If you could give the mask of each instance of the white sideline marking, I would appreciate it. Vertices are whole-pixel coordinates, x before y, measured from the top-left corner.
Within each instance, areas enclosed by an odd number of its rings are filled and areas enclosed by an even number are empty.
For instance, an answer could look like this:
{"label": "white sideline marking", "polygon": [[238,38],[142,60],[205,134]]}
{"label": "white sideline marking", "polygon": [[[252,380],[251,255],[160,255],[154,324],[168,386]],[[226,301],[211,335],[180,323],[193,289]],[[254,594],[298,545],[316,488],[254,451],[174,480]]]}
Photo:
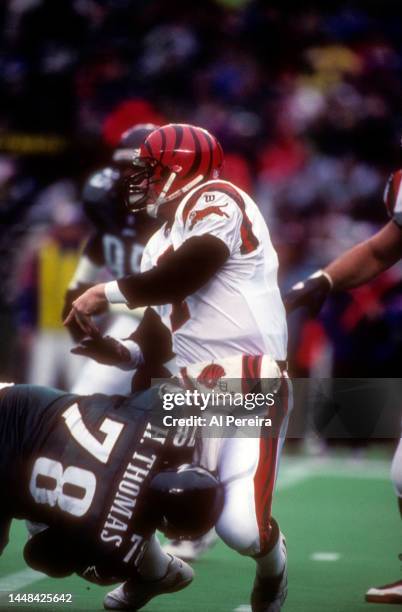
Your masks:
{"label": "white sideline marking", "polygon": [[304,462],[293,465],[280,466],[276,489],[281,490],[289,488],[309,479],[314,476],[314,460],[309,460]]}
{"label": "white sideline marking", "polygon": [[251,612],[251,606],[247,604],[243,604],[234,609],[234,612]]}
{"label": "white sideline marking", "polygon": [[21,571],[14,573],[5,576],[0,579],[0,601],[6,594],[25,587],[47,577],[43,574],[28,568]]}
{"label": "white sideline marking", "polygon": [[334,552],[315,552],[310,555],[310,559],[314,561],[325,562],[331,562],[338,561],[341,557],[340,553]]}
{"label": "white sideline marking", "polygon": [[297,459],[296,465],[293,463],[294,459],[285,458],[279,470],[279,476],[277,485],[279,489],[287,487],[310,478],[324,476],[330,478],[361,479],[362,480],[386,480],[390,479],[391,460],[372,460],[368,459],[354,460],[347,457],[324,457],[318,458],[305,458]]}

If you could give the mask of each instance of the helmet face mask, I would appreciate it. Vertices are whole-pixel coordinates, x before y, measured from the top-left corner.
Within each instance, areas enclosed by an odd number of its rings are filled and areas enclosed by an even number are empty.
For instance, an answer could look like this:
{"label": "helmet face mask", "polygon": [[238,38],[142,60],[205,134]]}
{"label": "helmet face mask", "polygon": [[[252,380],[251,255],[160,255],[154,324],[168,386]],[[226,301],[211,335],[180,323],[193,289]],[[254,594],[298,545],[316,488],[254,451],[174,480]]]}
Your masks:
{"label": "helmet face mask", "polygon": [[137,158],[132,165],[130,174],[126,177],[126,206],[132,213],[152,206],[152,196],[153,186],[159,183],[163,180],[162,176],[164,173],[164,168],[156,168],[162,165],[155,160]]}
{"label": "helmet face mask", "polygon": [[134,172],[127,182],[127,204],[131,210],[146,203],[149,215],[157,217],[160,206],[182,197],[199,184],[209,179],[218,177],[223,163],[223,153],[219,142],[208,132],[202,128],[183,124],[169,124],[153,131],[141,146],[137,163],[147,172]]}

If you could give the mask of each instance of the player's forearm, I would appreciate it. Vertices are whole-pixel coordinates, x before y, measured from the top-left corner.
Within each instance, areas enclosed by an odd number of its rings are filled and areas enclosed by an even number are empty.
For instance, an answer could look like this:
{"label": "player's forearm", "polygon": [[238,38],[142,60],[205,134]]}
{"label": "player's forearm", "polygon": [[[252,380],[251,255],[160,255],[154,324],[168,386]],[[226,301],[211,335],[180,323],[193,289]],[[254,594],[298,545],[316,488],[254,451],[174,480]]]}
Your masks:
{"label": "player's forearm", "polygon": [[402,232],[398,229],[392,221],[383,228],[383,229],[368,240],[355,246],[327,266],[324,270],[331,278],[333,285],[333,290],[344,290],[353,288],[361,285],[369,281],[390,267],[400,259],[402,252]]}
{"label": "player's forearm", "polygon": [[156,266],[150,270],[141,274],[134,274],[106,285],[105,291],[109,302],[114,303],[124,300],[132,307],[165,304],[181,301],[211,280],[218,270],[226,262],[229,252],[226,246],[221,240],[208,235],[189,239],[178,249],[170,254]]}
{"label": "player's forearm", "polygon": [[374,256],[368,244],[364,243],[353,248],[335,260],[324,269],[331,279],[333,284],[333,290],[344,290],[353,288],[363,284],[376,276],[384,269],[382,262]]}
{"label": "player's forearm", "polygon": [[179,302],[199,289],[212,279],[218,270],[223,266],[230,254],[229,250],[224,242],[213,236],[207,234],[202,236],[189,239],[181,247],[169,254],[152,269],[142,274],[135,274],[110,283],[101,283],[90,288],[73,302],[71,310],[64,321],[64,325],[68,327],[76,323],[86,335],[99,337],[99,331],[91,316],[100,313],[110,303],[126,303],[132,308],[143,306],[165,304]]}

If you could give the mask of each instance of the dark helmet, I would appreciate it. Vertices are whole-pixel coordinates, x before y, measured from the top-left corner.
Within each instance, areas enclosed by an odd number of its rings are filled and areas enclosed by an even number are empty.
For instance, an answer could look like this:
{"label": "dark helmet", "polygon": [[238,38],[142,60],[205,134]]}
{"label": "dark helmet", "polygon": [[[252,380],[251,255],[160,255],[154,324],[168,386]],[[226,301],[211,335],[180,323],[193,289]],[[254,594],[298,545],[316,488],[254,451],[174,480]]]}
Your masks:
{"label": "dark helmet", "polygon": [[223,486],[212,473],[199,466],[186,464],[178,467],[161,471],[150,481],[150,491],[153,510],[158,513],[159,522],[158,527],[167,537],[175,539],[196,539],[209,531],[215,524],[219,517],[223,507],[224,499]]}
{"label": "dark helmet", "polygon": [[125,205],[125,177],[133,172],[141,145],[150,133],[159,126],[149,123],[135,125],[124,132],[112,156],[112,164],[97,171],[88,178],[83,188],[82,195],[85,213],[89,220],[98,228],[104,230],[118,230],[129,224],[129,212]]}
{"label": "dark helmet", "polygon": [[160,126],[150,123],[144,123],[135,125],[124,132],[121,137],[119,143],[113,153],[112,157],[114,165],[122,165],[126,166],[135,163],[135,159],[138,157],[140,148],[145,140],[153,131]]}

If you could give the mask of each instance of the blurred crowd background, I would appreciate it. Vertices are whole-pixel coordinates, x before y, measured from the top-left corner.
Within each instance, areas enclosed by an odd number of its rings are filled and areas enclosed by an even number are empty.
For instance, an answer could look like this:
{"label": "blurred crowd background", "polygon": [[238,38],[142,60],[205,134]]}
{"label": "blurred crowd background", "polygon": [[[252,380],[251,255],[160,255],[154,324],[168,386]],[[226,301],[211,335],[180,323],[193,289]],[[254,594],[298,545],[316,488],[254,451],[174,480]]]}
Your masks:
{"label": "blurred crowd background", "polygon": [[[11,0],[0,3],[0,378],[35,382],[35,367],[44,366],[46,356],[32,355],[32,341],[39,334],[51,334],[60,345],[66,339],[60,318],[64,291],[75,267],[81,242],[90,230],[80,207],[80,188],[90,172],[107,161],[123,130],[137,122],[190,122],[207,128],[220,139],[226,154],[225,176],[254,196],[267,221],[280,258],[280,282],[283,290],[374,232],[388,220],[381,199],[388,174],[401,165],[400,142],[402,131],[402,4],[396,0],[335,1],[243,0]],[[333,296],[319,317],[312,320],[303,311],[290,316],[290,357],[293,376],[399,377],[402,352],[402,296],[401,269],[397,266],[372,283],[353,292]],[[67,349],[60,362],[45,365],[55,369],[55,385],[68,387]]]}

